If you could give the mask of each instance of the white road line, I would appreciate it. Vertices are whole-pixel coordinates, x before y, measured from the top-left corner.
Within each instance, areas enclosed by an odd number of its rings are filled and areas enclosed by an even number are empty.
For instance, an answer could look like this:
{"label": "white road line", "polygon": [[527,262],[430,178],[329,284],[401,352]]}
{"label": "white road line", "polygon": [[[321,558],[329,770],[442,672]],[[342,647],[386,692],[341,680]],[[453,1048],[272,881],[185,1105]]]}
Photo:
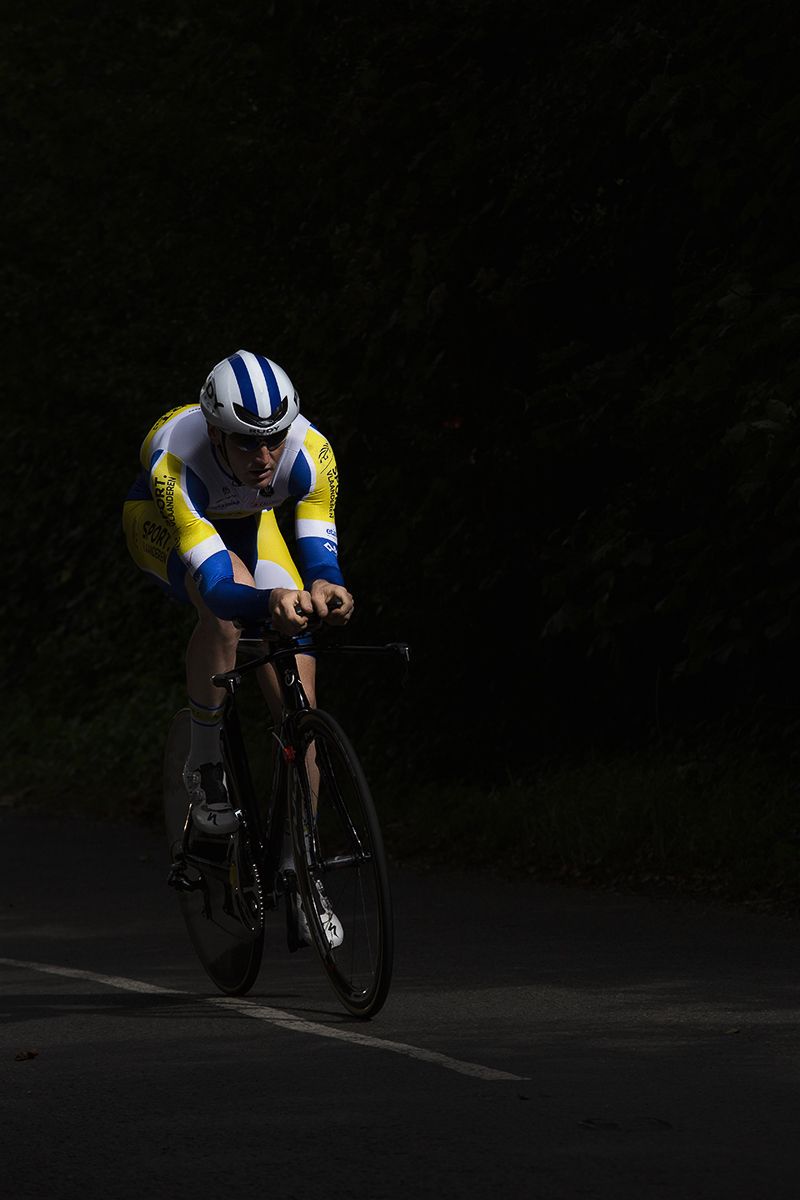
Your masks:
{"label": "white road line", "polygon": [[429,1062],[459,1073],[484,1080],[524,1081],[528,1078],[452,1058],[440,1053],[339,1028],[308,1021],[277,1009],[241,998],[227,997],[196,997],[189,993],[118,976],[111,976],[78,969],[0,957],[0,965],[25,969],[102,984],[131,992],[183,996],[253,1018],[266,1021],[286,1029],[389,1051],[422,1061]]}
{"label": "white road line", "polygon": [[460,1061],[439,1053],[396,1042],[370,1036],[305,1020],[272,1008],[239,998],[213,997],[207,1001],[217,1006],[239,1011],[248,1016],[264,1020],[295,1031],[311,1033],[321,1036],[392,1051],[417,1059],[434,1063],[457,1072],[486,1080],[520,1080],[525,1078],[476,1064]]}
{"label": "white road line", "polygon": [[138,981],[116,976],[101,975],[96,973],[78,969],[24,961],[6,958],[0,958],[0,965],[29,969],[42,972],[72,978],[76,978],[99,983],[129,991],[173,995],[184,994],[177,991]]}

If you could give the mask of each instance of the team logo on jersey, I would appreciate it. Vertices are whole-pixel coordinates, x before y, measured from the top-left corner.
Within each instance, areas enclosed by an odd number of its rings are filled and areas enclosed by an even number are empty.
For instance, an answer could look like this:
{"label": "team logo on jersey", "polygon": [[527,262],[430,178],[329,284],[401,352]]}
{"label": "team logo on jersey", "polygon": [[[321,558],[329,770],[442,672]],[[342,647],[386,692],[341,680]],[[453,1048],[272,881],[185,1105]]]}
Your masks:
{"label": "team logo on jersey", "polygon": [[325,473],[330,486],[330,495],[329,520],[333,520],[335,511],[335,507],[338,494],[338,471],[335,465]]}
{"label": "team logo on jersey", "polygon": [[156,475],[153,479],[153,493],[155,501],[162,515],[170,524],[174,524],[174,498],[176,481],[173,477],[161,478]]}

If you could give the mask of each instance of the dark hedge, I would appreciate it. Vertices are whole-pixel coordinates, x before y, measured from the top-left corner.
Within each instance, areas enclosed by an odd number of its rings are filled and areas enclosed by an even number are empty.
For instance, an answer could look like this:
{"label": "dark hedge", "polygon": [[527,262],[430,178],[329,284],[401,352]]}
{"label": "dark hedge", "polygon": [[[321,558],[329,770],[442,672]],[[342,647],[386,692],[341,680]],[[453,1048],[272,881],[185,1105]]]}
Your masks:
{"label": "dark hedge", "polygon": [[13,786],[115,788],[151,787],[168,710],[181,699],[182,652],[191,618],[134,575],[121,542],[119,516],[145,430],[167,406],[194,400],[209,366],[241,345],[271,355],[292,374],[306,412],[331,438],[340,460],[342,563],[359,605],[358,640],[407,638],[416,653],[411,685],[363,671],[331,674],[327,693],[379,774],[490,781],[523,775],[544,756],[687,733],[712,720],[753,739],[792,734],[799,713],[794,695],[798,595],[796,387],[799,351],[797,16],[787,2],[613,2],[452,0],[335,6],[315,0],[219,6],[178,0],[125,7],[66,0],[55,10],[10,4],[2,63],[2,162],[9,202],[0,213],[7,425],[3,453],[5,667],[13,706],[7,775]]}

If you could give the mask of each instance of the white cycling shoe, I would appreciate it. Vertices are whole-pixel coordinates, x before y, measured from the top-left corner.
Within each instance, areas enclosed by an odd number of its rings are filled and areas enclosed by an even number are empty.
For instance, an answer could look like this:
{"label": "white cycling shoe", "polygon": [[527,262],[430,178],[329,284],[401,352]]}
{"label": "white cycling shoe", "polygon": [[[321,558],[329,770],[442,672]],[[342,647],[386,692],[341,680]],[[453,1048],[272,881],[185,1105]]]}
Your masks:
{"label": "white cycling shoe", "polygon": [[[321,922],[330,948],[334,949],[341,945],[344,939],[344,932],[341,924],[332,909],[331,905],[324,892],[321,881],[317,880],[315,885],[319,895],[319,909],[321,917]],[[298,936],[301,943],[312,945],[312,940],[302,902],[298,902],[297,910]]]}
{"label": "white cycling shoe", "polygon": [[184,783],[192,803],[191,813],[193,823],[200,832],[214,836],[228,836],[238,829],[239,823],[229,799],[227,791],[224,770],[221,763],[213,764],[207,763],[202,765],[196,770],[190,772],[188,765],[184,770]]}

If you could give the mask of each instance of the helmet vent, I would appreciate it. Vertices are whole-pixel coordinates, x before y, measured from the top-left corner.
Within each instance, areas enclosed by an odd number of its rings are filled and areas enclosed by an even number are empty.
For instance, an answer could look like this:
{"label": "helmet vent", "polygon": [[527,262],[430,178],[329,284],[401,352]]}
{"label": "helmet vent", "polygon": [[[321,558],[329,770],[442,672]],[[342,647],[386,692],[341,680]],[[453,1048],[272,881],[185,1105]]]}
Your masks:
{"label": "helmet vent", "polygon": [[254,428],[269,430],[279,423],[288,411],[288,395],[282,401],[276,410],[268,417],[261,417],[255,414],[240,404],[234,403],[232,407],[235,414],[242,422]]}

